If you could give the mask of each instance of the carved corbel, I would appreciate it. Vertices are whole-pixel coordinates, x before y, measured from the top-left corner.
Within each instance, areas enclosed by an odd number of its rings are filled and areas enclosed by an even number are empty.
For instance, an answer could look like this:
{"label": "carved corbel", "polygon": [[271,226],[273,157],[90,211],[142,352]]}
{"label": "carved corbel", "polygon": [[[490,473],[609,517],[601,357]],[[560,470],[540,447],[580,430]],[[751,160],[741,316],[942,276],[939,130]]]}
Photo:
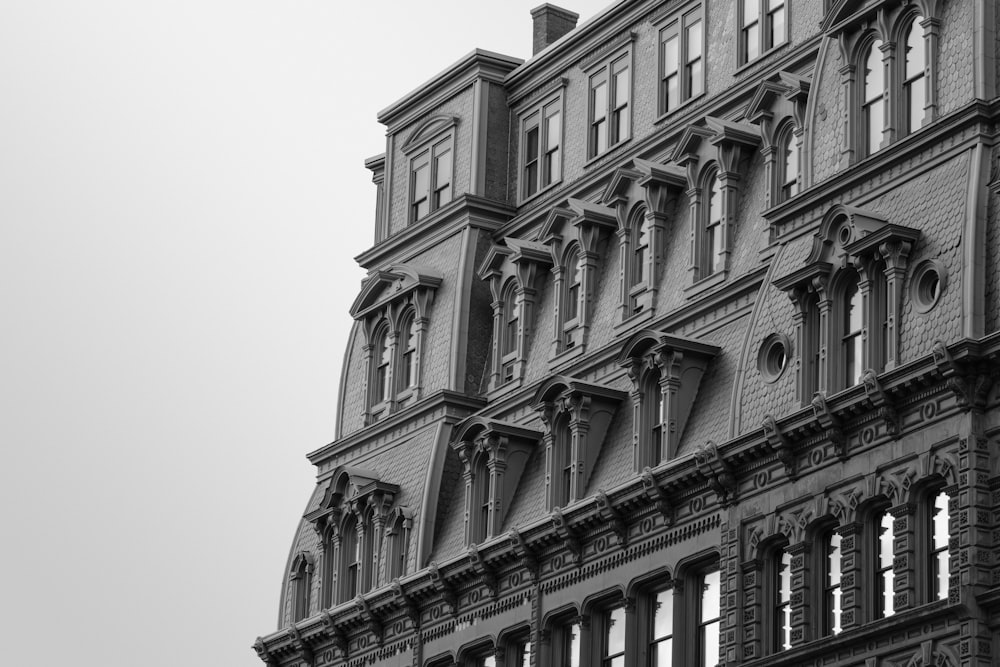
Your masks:
{"label": "carved corbel", "polygon": [[413,628],[418,630],[420,626],[420,610],[418,605],[406,593],[398,578],[395,578],[391,583],[392,590],[397,600],[402,607]]}
{"label": "carved corbel", "polygon": [[431,562],[428,568],[428,572],[434,587],[448,608],[451,614],[457,615],[459,607],[458,602],[458,596],[454,590],[441,574],[437,566],[436,562]]}
{"label": "carved corbel", "polygon": [[596,501],[599,515],[602,520],[607,523],[616,536],[619,546],[623,546],[627,543],[628,535],[628,531],[626,522],[622,514],[612,505],[611,501],[603,489],[598,489],[596,496]]}
{"label": "carved corbel", "polygon": [[787,475],[793,482],[797,477],[797,460],[793,451],[793,445],[788,439],[780,430],[775,419],[769,414],[764,417],[762,424],[766,440],[771,448],[776,454],[779,460],[783,465]]}
{"label": "carved corbel", "polygon": [[538,584],[539,574],[539,563],[536,554],[526,542],[523,537],[516,528],[512,528],[508,534],[513,550],[527,570],[531,579],[534,584]]}
{"label": "carved corbel", "polygon": [[695,453],[695,463],[700,473],[707,478],[711,487],[716,493],[721,506],[726,507],[734,503],[738,489],[735,475],[730,465],[720,455],[716,444],[712,441],[708,441],[705,445],[699,446]]}
{"label": "carved corbel", "polygon": [[469,546],[467,553],[471,567],[476,574],[481,578],[489,591],[492,598],[496,599],[498,595],[498,582],[495,571],[482,558],[475,544]]}
{"label": "carved corbel", "polygon": [[674,519],[674,512],[673,507],[665,491],[656,481],[651,469],[647,466],[642,470],[641,477],[646,497],[652,502],[663,518],[666,526],[672,526]]}
{"label": "carved corbel", "polygon": [[863,372],[862,380],[868,399],[875,408],[880,418],[884,421],[887,433],[894,436],[899,434],[900,430],[899,416],[893,402],[886,393],[877,379],[875,372],[871,369],[867,369]]}
{"label": "carved corbel", "polygon": [[346,634],[335,623],[332,617],[327,610],[323,610],[320,615],[324,630],[332,639],[333,646],[340,652],[341,657],[347,660],[348,654],[348,639]]}
{"label": "carved corbel", "polygon": [[581,543],[573,530],[566,520],[560,509],[557,507],[551,512],[551,518],[554,529],[559,538],[572,554],[575,564],[579,566],[582,565],[583,556]]}
{"label": "carved corbel", "polygon": [[299,630],[296,626],[292,625],[288,630],[288,634],[292,647],[296,652],[299,659],[306,663],[308,667],[314,667],[314,656],[311,648],[305,642]]}
{"label": "carved corbel", "polygon": [[384,630],[383,625],[379,617],[375,615],[371,608],[369,603],[362,595],[358,595],[354,600],[355,608],[359,611],[361,616],[365,623],[367,629],[375,636],[378,646],[383,646]]}
{"label": "carved corbel", "polygon": [[936,340],[932,347],[932,356],[939,372],[945,380],[946,385],[955,396],[960,407],[966,407],[971,403],[967,388],[950,353],[945,345],[941,340]]}
{"label": "carved corbel", "polygon": [[811,402],[815,419],[827,439],[833,444],[838,456],[842,461],[846,461],[848,457],[846,437],[843,432],[839,419],[830,412],[825,399],[825,395],[821,392],[816,392]]}
{"label": "carved corbel", "polygon": [[258,637],[253,647],[259,658],[267,667],[279,667],[279,661],[274,657],[270,653],[267,649],[262,638]]}

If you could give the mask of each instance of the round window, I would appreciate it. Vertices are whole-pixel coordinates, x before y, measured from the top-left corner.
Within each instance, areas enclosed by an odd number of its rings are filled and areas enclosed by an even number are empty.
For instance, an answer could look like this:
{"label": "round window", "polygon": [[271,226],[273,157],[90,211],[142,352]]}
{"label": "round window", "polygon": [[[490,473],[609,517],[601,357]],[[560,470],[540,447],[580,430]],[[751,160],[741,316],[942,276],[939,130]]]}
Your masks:
{"label": "round window", "polygon": [[945,273],[942,266],[936,260],[926,260],[916,266],[910,281],[910,296],[918,313],[926,313],[936,305],[945,287]]}
{"label": "round window", "polygon": [[789,338],[782,334],[772,334],[763,340],[758,356],[758,369],[765,382],[774,382],[782,375],[788,365],[791,349]]}

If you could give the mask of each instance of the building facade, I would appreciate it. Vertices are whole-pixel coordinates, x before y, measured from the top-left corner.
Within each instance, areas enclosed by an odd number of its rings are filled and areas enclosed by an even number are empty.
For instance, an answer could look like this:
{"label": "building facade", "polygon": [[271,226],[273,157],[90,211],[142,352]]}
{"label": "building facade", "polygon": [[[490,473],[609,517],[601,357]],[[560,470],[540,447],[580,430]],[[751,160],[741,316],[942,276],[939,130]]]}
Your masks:
{"label": "building facade", "polygon": [[1000,347],[998,11],[991,0],[622,0],[577,28],[577,15],[549,4],[532,11],[536,54],[526,61],[477,50],[378,115],[388,132],[385,154],[367,160],[377,191],[374,245],[356,259],[369,272],[351,309],[355,322],[344,360],[335,441],[309,454],[318,474],[283,576],[279,628],[254,645],[267,667],[380,666],[582,666],[840,665],[861,667],[978,666],[1000,664],[996,627],[1000,598],[1000,417],[997,376]]}

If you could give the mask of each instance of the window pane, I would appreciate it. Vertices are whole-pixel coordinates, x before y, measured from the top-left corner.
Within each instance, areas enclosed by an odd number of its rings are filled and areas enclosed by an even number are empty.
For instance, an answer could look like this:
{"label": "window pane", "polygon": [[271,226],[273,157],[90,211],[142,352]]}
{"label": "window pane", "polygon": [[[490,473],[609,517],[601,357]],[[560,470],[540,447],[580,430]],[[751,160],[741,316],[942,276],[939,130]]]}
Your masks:
{"label": "window pane", "polygon": [[912,132],[922,127],[925,115],[924,102],[926,98],[925,84],[925,80],[922,76],[909,82],[907,89],[907,103],[909,108],[908,127],[908,131]]}
{"label": "window pane", "polygon": [[841,536],[833,532],[829,537],[827,542],[826,575],[826,593],[825,600],[827,624],[826,631],[832,634],[838,634],[841,630]]}
{"label": "window pane", "polygon": [[949,539],[948,516],[948,506],[949,496],[942,491],[935,495],[932,511],[932,548],[935,553],[932,565],[934,569],[934,578],[933,585],[937,599],[947,599],[949,582],[949,560],[948,543]]}
{"label": "window pane", "polygon": [[759,25],[755,23],[744,30],[744,59],[746,63],[755,59],[760,55],[759,34]]}
{"label": "window pane", "polygon": [[770,16],[770,23],[769,46],[773,47],[785,42],[785,11],[783,7],[772,12]]}
{"label": "window pane", "polygon": [[616,72],[614,81],[615,91],[615,108],[628,104],[629,96],[629,72],[627,67]]}
{"label": "window pane", "polygon": [[689,64],[688,69],[688,84],[689,96],[692,97],[699,95],[703,92],[702,62],[700,59]]}
{"label": "window pane", "polygon": [[679,79],[678,75],[674,74],[665,81],[664,100],[664,111],[670,111],[678,105],[680,100],[678,87],[679,83]]}
{"label": "window pane", "polygon": [[539,129],[537,126],[528,130],[525,135],[525,163],[537,159],[539,152]]}
{"label": "window pane", "polygon": [[563,663],[564,667],[580,667],[580,626],[577,624],[573,624],[565,628]]}
{"label": "window pane", "polygon": [[759,17],[759,0],[742,0],[743,14],[743,26],[745,27],[757,21]]}
{"label": "window pane", "polygon": [[884,92],[884,84],[882,54],[881,50],[882,42],[877,39],[871,46],[866,60],[864,82],[865,80],[865,101],[872,101],[873,99],[882,97]]}
{"label": "window pane", "polygon": [[679,38],[675,35],[663,42],[663,60],[664,74],[669,75],[678,71],[679,53]]}
{"label": "window pane", "polygon": [[592,101],[593,117],[595,121],[606,117],[607,109],[607,84],[603,81],[592,88]]}
{"label": "window pane", "polygon": [[926,62],[925,55],[923,31],[920,25],[924,17],[916,16],[911,24],[906,42],[905,60],[905,78],[909,79],[923,74]]}
{"label": "window pane", "polygon": [[666,637],[671,636],[673,631],[673,607],[674,603],[673,588],[658,592],[653,600],[652,608],[653,628],[653,635],[654,639],[660,639]]}
{"label": "window pane", "polygon": [[421,198],[426,198],[429,188],[429,166],[425,163],[416,168],[413,173],[414,202]]}
{"label": "window pane", "polygon": [[686,27],[687,45],[687,61],[690,62],[700,58],[702,53],[702,25],[700,20],[691,23]]}
{"label": "window pane", "polygon": [[705,626],[703,630],[701,648],[701,665],[704,667],[713,667],[719,663],[719,634],[720,622],[716,621]]}
{"label": "window pane", "polygon": [[612,656],[624,652],[625,648],[625,609],[619,607],[608,612],[606,618],[605,638],[606,656]]}
{"label": "window pane", "polygon": [[717,619],[720,615],[720,573],[718,569],[705,573],[702,579],[702,587],[701,608],[700,621],[705,622]]}
{"label": "window pane", "polygon": [[546,118],[546,148],[550,151],[554,149],[558,149],[561,137],[561,116],[558,111],[550,114]]}
{"label": "window pane", "polygon": [[893,518],[889,512],[885,512],[881,517],[878,527],[878,562],[881,579],[881,608],[882,616],[889,616],[894,613],[893,604],[893,543],[894,539],[893,528]]}
{"label": "window pane", "polygon": [[436,165],[435,169],[436,181],[436,187],[439,188],[450,183],[451,179],[452,165],[452,156],[450,150],[445,150],[436,156]]}

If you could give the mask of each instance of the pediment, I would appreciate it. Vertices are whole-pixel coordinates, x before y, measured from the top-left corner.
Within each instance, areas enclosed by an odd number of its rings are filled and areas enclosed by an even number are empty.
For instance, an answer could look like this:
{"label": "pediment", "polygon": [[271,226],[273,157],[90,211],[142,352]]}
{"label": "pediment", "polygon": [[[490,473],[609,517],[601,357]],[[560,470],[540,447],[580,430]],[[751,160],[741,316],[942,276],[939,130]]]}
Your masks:
{"label": "pediment", "polygon": [[748,148],[754,148],[761,142],[760,128],[751,124],[731,121],[711,116],[705,116],[706,127],[713,132],[710,141],[713,145],[728,144],[737,145]]}
{"label": "pediment", "polygon": [[763,80],[758,86],[753,97],[750,102],[744,115],[746,119],[752,122],[759,123],[761,119],[771,117],[774,103],[778,98],[786,92],[787,88],[781,81],[767,80]]}
{"label": "pediment", "polygon": [[835,258],[845,246],[874,232],[889,224],[885,218],[878,214],[864,209],[842,205],[838,205],[831,208],[824,216],[817,233],[814,237],[812,250],[805,263],[810,264],[825,262],[836,264]]}
{"label": "pediment", "polygon": [[[628,196],[628,191],[634,183],[645,189],[654,184],[677,190],[684,190],[687,186],[686,173],[684,169],[673,163],[660,164],[649,160],[635,158],[626,165],[618,168],[613,175],[612,179],[601,198],[602,203],[615,205]],[[647,203],[650,199],[648,191],[646,195]]]}
{"label": "pediment", "polygon": [[563,226],[575,216],[574,212],[564,205],[553,207],[547,216],[541,228],[539,236],[540,242],[548,244],[552,239],[561,238]]}
{"label": "pediment", "polygon": [[698,160],[700,150],[703,142],[708,140],[714,135],[713,131],[703,126],[693,125],[689,125],[684,131],[674,150],[671,160],[679,164],[685,163],[691,160]]}
{"label": "pediment", "polygon": [[572,377],[558,375],[549,378],[538,388],[532,400],[532,404],[535,409],[541,409],[546,404],[562,399],[568,399],[575,395],[585,396],[589,398],[616,404],[625,398],[625,392],[604,385],[586,382]]}
{"label": "pediment", "polygon": [[504,262],[513,252],[509,247],[498,244],[493,244],[489,249],[477,272],[478,277],[484,280],[495,274],[499,274],[502,268]]}
{"label": "pediment", "polygon": [[600,200],[607,204],[615,204],[628,197],[628,192],[634,184],[636,184],[642,176],[640,172],[630,165],[617,168],[614,173]]}
{"label": "pediment", "polygon": [[434,290],[440,285],[443,279],[438,272],[405,264],[398,264],[383,270],[375,271],[363,281],[361,291],[351,307],[350,312],[354,319],[360,319],[372,312],[398,299],[402,299],[419,288]]}
{"label": "pediment", "polygon": [[401,149],[403,153],[408,153],[422,146],[439,135],[454,128],[458,123],[459,119],[457,116],[440,114],[429,117],[420,123],[413,131],[402,145]]}

